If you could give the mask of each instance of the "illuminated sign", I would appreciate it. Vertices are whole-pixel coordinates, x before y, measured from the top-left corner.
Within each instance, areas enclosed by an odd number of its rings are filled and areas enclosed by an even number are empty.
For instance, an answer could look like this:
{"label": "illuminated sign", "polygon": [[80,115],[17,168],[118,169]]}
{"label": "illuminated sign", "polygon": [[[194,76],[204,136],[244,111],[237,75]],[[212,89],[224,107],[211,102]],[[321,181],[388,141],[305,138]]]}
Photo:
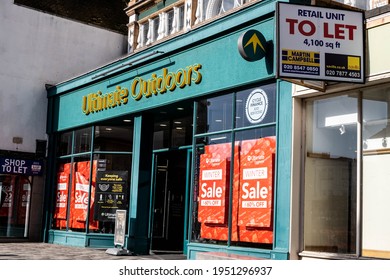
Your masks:
{"label": "illuminated sign", "polygon": [[191,83],[198,84],[202,81],[202,76],[199,70],[203,66],[200,64],[196,64],[179,69],[175,72],[170,72],[168,68],[163,68],[161,75],[155,73],[151,74],[150,78],[146,79],[139,77],[134,78],[131,83],[129,88],[127,87],[118,85],[113,92],[104,93],[100,90],[82,97],[82,112],[87,115],[127,104],[130,97],[137,101],[141,100],[143,98],[148,98],[171,91],[171,92],[178,88],[182,89],[193,84]]}
{"label": "illuminated sign", "polygon": [[278,38],[278,73],[279,77],[302,79],[327,80],[332,81],[362,83],[364,82],[364,57],[363,28],[363,13],[359,12],[290,4],[283,3],[279,3],[278,10]]}

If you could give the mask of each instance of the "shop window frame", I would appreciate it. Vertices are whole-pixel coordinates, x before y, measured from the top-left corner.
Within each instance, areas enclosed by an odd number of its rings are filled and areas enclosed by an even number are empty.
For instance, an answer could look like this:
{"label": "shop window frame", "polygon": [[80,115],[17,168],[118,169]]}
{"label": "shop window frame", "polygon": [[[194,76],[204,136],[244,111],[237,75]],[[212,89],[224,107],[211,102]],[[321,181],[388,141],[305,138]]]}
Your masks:
{"label": "shop window frame", "polygon": [[[96,137],[95,133],[96,127],[105,125],[103,124],[97,124],[95,125],[73,130],[59,132],[56,137],[58,145],[61,141],[61,135],[71,133],[71,152],[68,154],[57,154],[61,151],[56,147],[56,152],[54,169],[55,171],[53,175],[54,185],[57,186],[57,176],[59,165],[59,161],[69,160],[69,163],[73,166],[75,158],[85,157],[89,158],[88,163],[93,164],[95,156],[101,154],[130,156],[132,162],[132,157],[133,151],[107,151],[95,150],[94,142]],[[84,129],[90,129],[91,133],[90,142],[89,144],[90,150],[75,153],[75,135],[77,131],[81,131]],[[87,216],[85,222],[85,228],[81,232],[86,234],[93,233],[90,229],[90,218],[93,213],[91,211],[92,180],[89,180],[88,189],[88,197]],[[74,170],[75,169],[71,167],[70,179],[68,183],[67,211],[66,228],[64,229],[66,233],[71,229],[69,226],[70,206],[72,194],[71,187],[73,183],[72,181]],[[53,204],[51,207],[51,217],[54,218],[55,208],[55,196],[53,196]],[[128,183],[131,179],[131,162],[128,168],[129,174]],[[51,225],[50,230],[62,230]],[[92,178],[92,168],[89,169],[89,178]],[[53,188],[53,195],[57,192],[57,188]],[[99,233],[97,234],[104,234],[113,235],[113,233]],[[130,191],[126,194],[130,196]],[[133,128],[132,135],[134,132]]]}
{"label": "shop window frame", "polygon": [[[203,99],[194,100],[194,125],[193,130],[192,165],[191,194],[189,207],[190,211],[189,218],[188,216],[189,221],[193,221],[192,213],[194,210],[196,200],[194,197],[197,179],[196,178],[199,174],[197,167],[197,158],[196,158],[198,147],[203,144],[198,143],[199,139],[226,134],[230,135],[231,155],[234,155],[235,150],[236,134],[247,131],[259,129],[274,128],[274,136],[276,140],[275,147],[275,169],[273,175],[273,185],[274,193],[272,199],[273,209],[276,209],[276,201],[277,179],[276,181],[277,169],[278,131],[278,98],[278,84],[275,82],[264,83],[266,84],[252,85],[246,88],[236,90],[232,92],[226,92],[209,96],[206,99],[220,96],[232,94],[232,101],[233,103],[231,115],[232,128],[209,132],[197,132],[197,122],[198,102]],[[270,85],[274,85],[275,106],[274,110],[275,117],[275,121],[271,122],[263,123],[241,127],[236,127],[236,118],[237,94],[244,90],[253,90]],[[228,248],[231,247],[238,247],[242,248],[249,247],[264,250],[274,249],[275,243],[276,215],[272,214],[272,226],[274,235],[272,244],[261,244],[257,247],[256,243],[246,242],[232,241],[232,194],[234,182],[234,176],[230,176],[229,189],[229,195],[228,220],[227,224],[228,230],[228,236],[226,242],[219,242],[215,243]],[[193,222],[189,222],[188,237],[189,243],[197,243],[193,236]],[[230,174],[234,174],[234,165],[230,163]],[[208,242],[205,244],[213,244],[213,242]]]}
{"label": "shop window frame", "polygon": [[[356,233],[355,231],[356,238],[355,253],[345,253],[323,252],[313,250],[311,251],[305,250],[304,245],[303,234],[301,236],[299,241],[300,245],[298,256],[303,257],[308,257],[328,259],[380,259],[383,257],[365,255],[363,245],[363,233],[364,229],[363,216],[364,208],[363,203],[365,194],[364,191],[364,166],[363,159],[364,155],[368,156],[372,156],[372,151],[365,151],[365,147],[363,131],[364,127],[363,121],[364,111],[365,110],[363,104],[370,91],[390,90],[389,86],[385,84],[378,84],[359,90],[353,89],[342,92],[314,97],[309,97],[302,100],[302,116],[303,120],[306,120],[306,105],[308,101],[319,100],[326,100],[327,98],[331,98],[348,94],[356,93],[358,97],[357,116],[357,131],[356,136],[357,156],[356,185],[354,186],[356,190]],[[301,172],[301,178],[300,189],[301,195],[300,199],[302,207],[300,214],[300,232],[305,233],[304,222],[305,214],[303,210],[304,206],[305,180],[304,181],[305,173],[305,163],[302,159]],[[304,126],[301,131],[302,145],[302,151],[301,158],[305,160],[306,142],[306,126]]]}

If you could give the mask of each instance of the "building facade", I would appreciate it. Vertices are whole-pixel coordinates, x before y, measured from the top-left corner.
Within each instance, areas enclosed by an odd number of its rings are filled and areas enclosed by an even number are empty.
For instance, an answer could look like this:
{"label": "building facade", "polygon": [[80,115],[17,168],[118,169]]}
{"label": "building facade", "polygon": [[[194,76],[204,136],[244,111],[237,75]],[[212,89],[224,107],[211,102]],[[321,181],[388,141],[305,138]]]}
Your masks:
{"label": "building facade", "polygon": [[289,259],[291,120],[291,84],[276,79],[274,63],[275,25],[275,9],[277,1],[229,2],[166,1],[155,5],[153,1],[129,2],[129,56],[48,89],[49,104],[48,129],[51,156],[48,183],[51,189],[52,205],[48,236],[48,242],[73,245],[97,247],[113,247],[114,241],[116,210],[126,210],[125,248],[138,253],[161,252],[184,252],[190,259],[207,258],[214,254],[245,256],[254,258]]}
{"label": "building facade", "polygon": [[[185,1],[130,1],[125,11],[129,17],[128,55],[65,81],[47,87],[48,104],[47,133],[49,142],[45,184],[45,211],[42,234],[46,242],[75,246],[109,248],[118,245],[139,254],[170,252],[184,253],[190,259],[239,258],[264,259],[363,259],[389,258],[388,226],[383,216],[388,211],[386,180],[387,147],[388,55],[382,41],[388,33],[388,1],[269,1],[189,0]],[[311,82],[285,80],[277,77],[277,2],[325,6],[341,9],[365,9],[366,77],[363,84],[353,84],[317,81]],[[24,168],[20,161],[14,160],[12,168]]]}

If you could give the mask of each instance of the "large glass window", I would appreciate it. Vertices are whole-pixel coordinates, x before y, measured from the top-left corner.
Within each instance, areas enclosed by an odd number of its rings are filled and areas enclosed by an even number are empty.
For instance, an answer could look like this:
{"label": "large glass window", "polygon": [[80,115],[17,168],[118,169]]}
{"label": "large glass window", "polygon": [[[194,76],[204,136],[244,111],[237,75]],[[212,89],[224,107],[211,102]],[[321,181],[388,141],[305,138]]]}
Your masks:
{"label": "large glass window", "polygon": [[390,88],[365,91],[363,95],[363,129],[362,134],[363,146],[363,156],[362,160],[363,172],[363,181],[362,222],[362,255],[367,257],[390,258],[390,221],[387,214],[390,213],[390,190],[389,186],[390,174]]}
{"label": "large glass window", "polygon": [[275,182],[274,180],[276,145],[275,129],[276,125],[276,93],[275,84],[271,84],[260,87],[197,101],[196,124],[196,141],[193,190],[192,233],[191,238],[192,242],[196,242],[265,248],[272,248],[274,233],[273,229],[274,225],[273,216]]}
{"label": "large glass window", "polygon": [[28,237],[30,219],[29,218],[31,199],[31,176],[14,175],[6,174],[0,174],[0,237],[12,237],[17,238],[24,237]]}
{"label": "large glass window", "polygon": [[388,184],[390,177],[390,151],[389,147],[390,135],[390,87],[376,87],[371,89],[365,89],[360,93],[354,93],[311,100],[306,101],[305,159],[304,194],[304,250],[309,251],[345,254],[352,254],[358,256],[380,258],[390,258],[390,223],[387,215],[390,211],[390,191]]}
{"label": "large glass window", "polygon": [[358,96],[353,94],[307,102],[306,107],[306,140],[305,163],[304,222],[304,250],[339,253],[356,253],[356,196],[357,142],[357,126]]}
{"label": "large glass window", "polygon": [[86,232],[113,233],[116,209],[128,209],[129,203],[129,191],[131,163],[132,159],[131,154],[133,142],[133,126],[131,120],[127,120],[127,126],[103,125],[85,128],[60,134],[57,165],[57,172],[55,184],[55,200],[52,229]]}

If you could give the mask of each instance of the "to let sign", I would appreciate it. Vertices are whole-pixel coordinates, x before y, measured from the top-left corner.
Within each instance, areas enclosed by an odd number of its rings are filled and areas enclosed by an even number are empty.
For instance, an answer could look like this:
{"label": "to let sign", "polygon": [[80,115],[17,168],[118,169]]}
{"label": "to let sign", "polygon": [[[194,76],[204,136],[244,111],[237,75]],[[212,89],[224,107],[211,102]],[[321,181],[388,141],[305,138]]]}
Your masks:
{"label": "to let sign", "polygon": [[363,24],[363,13],[359,12],[290,4],[282,3],[278,3],[278,76],[295,79],[308,79],[360,83],[364,83],[364,55]]}
{"label": "to let sign", "polygon": [[27,175],[25,176],[42,175],[43,173],[43,161],[39,160],[18,159],[10,158],[0,158],[0,173],[6,174]]}

